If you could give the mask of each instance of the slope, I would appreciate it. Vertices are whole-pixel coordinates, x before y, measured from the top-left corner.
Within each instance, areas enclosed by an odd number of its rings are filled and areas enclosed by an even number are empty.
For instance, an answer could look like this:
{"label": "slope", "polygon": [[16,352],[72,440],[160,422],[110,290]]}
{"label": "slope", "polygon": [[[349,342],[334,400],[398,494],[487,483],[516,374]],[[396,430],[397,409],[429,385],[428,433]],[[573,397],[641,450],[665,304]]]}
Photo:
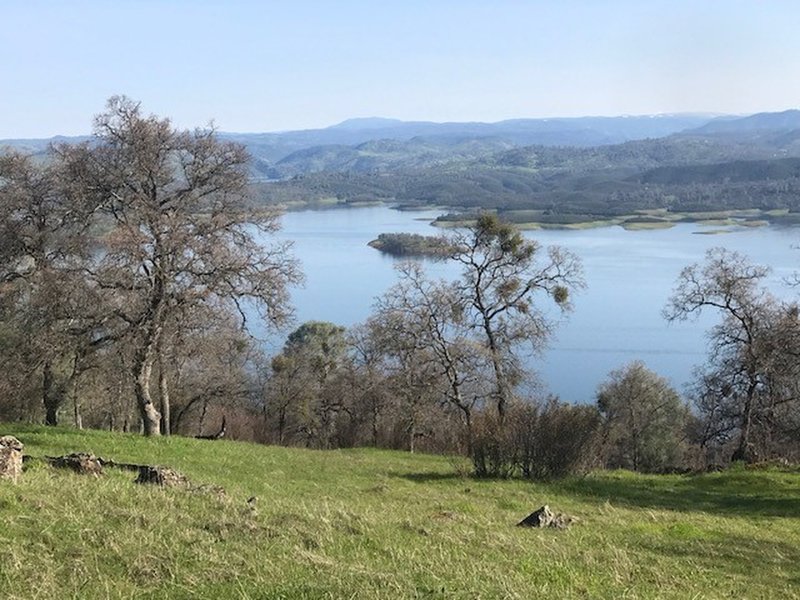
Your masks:
{"label": "slope", "polygon": [[[717,473],[699,476],[637,476],[626,473],[599,473],[588,477],[547,484],[512,481],[478,481],[456,475],[458,460],[369,449],[326,452],[176,438],[152,440],[129,435],[5,424],[1,429],[22,439],[29,455],[40,456],[85,449],[115,460],[168,464],[186,473],[193,481],[224,486],[224,495],[135,486],[129,472],[112,470],[98,479],[56,471],[40,462],[31,463],[18,484],[0,483],[0,586],[6,598],[422,598],[656,598],[798,597],[800,549],[800,474],[773,471]],[[514,523],[544,503],[581,519],[567,531],[518,529]]]}

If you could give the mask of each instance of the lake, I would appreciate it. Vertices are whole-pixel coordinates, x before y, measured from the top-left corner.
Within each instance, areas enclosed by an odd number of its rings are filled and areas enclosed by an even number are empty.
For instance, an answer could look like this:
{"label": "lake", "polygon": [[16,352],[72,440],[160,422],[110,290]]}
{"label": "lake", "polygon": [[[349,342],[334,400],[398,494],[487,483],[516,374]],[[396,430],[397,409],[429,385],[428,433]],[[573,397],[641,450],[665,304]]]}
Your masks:
{"label": "lake", "polygon": [[[775,295],[790,298],[798,293],[783,283],[800,264],[800,251],[793,248],[800,242],[799,229],[769,227],[743,228],[721,235],[696,235],[710,228],[691,224],[681,224],[667,230],[627,231],[617,227],[570,231],[533,231],[524,233],[544,245],[559,245],[577,254],[583,260],[587,289],[574,297],[574,310],[560,323],[546,353],[528,360],[538,373],[542,387],[568,401],[593,402],[597,386],[610,371],[638,358],[681,390],[691,378],[693,367],[704,362],[706,351],[705,333],[718,319],[710,312],[694,322],[668,324],[660,315],[682,267],[702,260],[706,249],[719,245],[749,256],[752,261],[773,267],[769,285]],[[429,223],[439,211],[403,212],[382,206],[361,208],[292,212],[283,215],[280,238],[294,241],[293,254],[301,261],[306,280],[305,288],[293,290],[292,300],[296,310],[296,325],[308,320],[324,320],[347,326],[366,320],[376,299],[396,281],[395,260],[366,245],[384,232],[437,233]],[[429,274],[452,279],[458,276],[458,266],[451,263],[424,261]]]}

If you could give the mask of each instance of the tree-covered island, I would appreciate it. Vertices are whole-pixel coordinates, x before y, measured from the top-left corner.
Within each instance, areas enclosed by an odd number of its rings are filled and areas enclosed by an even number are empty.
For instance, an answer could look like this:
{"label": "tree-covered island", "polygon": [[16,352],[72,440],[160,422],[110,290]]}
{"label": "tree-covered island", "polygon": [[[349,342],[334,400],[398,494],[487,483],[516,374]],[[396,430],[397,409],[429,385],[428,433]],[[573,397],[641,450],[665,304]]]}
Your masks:
{"label": "tree-covered island", "polygon": [[377,239],[368,242],[369,246],[389,255],[397,257],[417,257],[443,259],[452,255],[455,249],[451,242],[445,237],[406,233],[381,233]]}

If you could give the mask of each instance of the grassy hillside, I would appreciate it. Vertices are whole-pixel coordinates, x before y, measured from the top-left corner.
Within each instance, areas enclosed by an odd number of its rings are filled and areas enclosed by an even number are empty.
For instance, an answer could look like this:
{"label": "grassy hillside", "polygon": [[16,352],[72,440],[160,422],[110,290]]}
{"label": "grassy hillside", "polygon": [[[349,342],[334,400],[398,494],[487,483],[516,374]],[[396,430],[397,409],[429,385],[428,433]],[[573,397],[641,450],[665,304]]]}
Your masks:
{"label": "grassy hillside", "polygon": [[[455,463],[445,458],[365,449],[323,452],[177,438],[149,440],[130,435],[3,425],[0,434],[14,434],[26,444],[26,455],[45,456],[86,449],[118,461],[170,465],[198,482],[224,486],[226,495],[135,486],[132,473],[113,470],[99,480],[54,470],[40,462],[30,463],[19,484],[0,483],[0,588],[5,598],[484,598],[800,598],[800,473],[736,470],[700,476],[637,476],[627,473],[606,473],[550,484],[465,479],[456,475]],[[521,529],[513,525],[543,503],[581,519],[567,531]],[[246,501],[256,495],[254,510]]]}

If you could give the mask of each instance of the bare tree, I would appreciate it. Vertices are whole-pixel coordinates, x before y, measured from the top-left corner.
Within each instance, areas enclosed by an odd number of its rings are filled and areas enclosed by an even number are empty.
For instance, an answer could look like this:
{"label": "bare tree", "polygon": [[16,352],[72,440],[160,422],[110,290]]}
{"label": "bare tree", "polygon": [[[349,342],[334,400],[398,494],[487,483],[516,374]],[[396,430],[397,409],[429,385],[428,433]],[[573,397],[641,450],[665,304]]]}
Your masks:
{"label": "bare tree", "polygon": [[553,324],[533,301],[540,296],[550,297],[563,311],[570,308],[570,291],[584,286],[580,261],[576,256],[558,247],[550,247],[544,252],[537,242],[525,239],[513,225],[501,222],[495,215],[483,213],[475,224],[464,232],[456,234],[451,241],[458,251],[452,257],[463,266],[461,282],[458,289],[475,329],[481,332],[492,361],[495,384],[494,398],[501,422],[513,395],[513,388],[519,367],[516,349],[523,341],[531,344],[534,351],[541,349],[551,334]]}
{"label": "bare tree", "polygon": [[407,449],[413,453],[416,449],[418,440],[428,434],[426,423],[432,408],[439,403],[440,397],[436,390],[440,384],[439,370],[428,349],[418,344],[416,339],[421,333],[399,313],[392,310],[379,311],[368,319],[366,325],[373,343],[383,356],[382,366],[385,376],[385,384],[388,388],[392,397],[390,409],[394,414],[395,430],[401,431]]}
{"label": "bare tree", "polygon": [[102,259],[90,273],[97,285],[108,293],[115,315],[125,323],[126,335],[133,347],[131,367],[135,396],[146,435],[160,435],[162,419],[151,389],[165,327],[172,311],[202,304],[238,311],[244,320],[246,312],[242,302],[249,299],[271,325],[283,324],[290,314],[287,287],[301,278],[286,244],[268,245],[265,236],[278,228],[275,213],[245,211],[248,155],[241,145],[219,142],[212,128],[187,132],[174,129],[169,120],[141,114],[139,105],[124,97],[110,98],[106,112],[95,118],[95,142],[72,154],[72,169],[86,174],[83,193],[94,198],[109,230],[103,241]]}
{"label": "bare tree", "polygon": [[349,329],[347,333],[348,355],[344,375],[350,391],[347,409],[352,422],[351,426],[356,429],[368,425],[368,431],[363,434],[370,445],[377,447],[381,441],[382,424],[391,400],[391,393],[388,386],[385,372],[384,355],[380,345],[366,325],[358,325]]}
{"label": "bare tree", "polygon": [[473,410],[491,393],[487,386],[487,369],[491,370],[491,359],[483,344],[475,340],[466,320],[464,300],[453,285],[445,281],[434,282],[428,279],[419,263],[405,262],[397,266],[401,280],[378,300],[373,319],[383,332],[383,345],[386,350],[402,351],[413,356],[414,372],[427,374],[432,370],[436,383],[435,390],[444,404],[448,404],[459,412],[465,429],[467,451],[471,450]]}
{"label": "bare tree", "polygon": [[[195,306],[192,310],[173,314],[165,329],[161,358],[157,366],[163,426],[169,425],[172,431],[195,435],[205,434],[207,426],[217,427],[217,422],[209,423],[209,416],[231,414],[250,400],[252,383],[250,373],[253,359],[261,358],[259,350],[250,336],[241,329],[234,316],[212,306]],[[164,401],[164,391],[170,395],[169,402]],[[168,411],[174,414],[167,420]]]}
{"label": "bare tree", "polygon": [[[24,359],[16,368],[30,375],[38,375],[47,424],[57,425],[60,410],[67,398],[75,400],[75,424],[80,427],[81,419],[74,393],[78,378],[87,367],[85,358],[103,339],[95,333],[94,311],[96,296],[79,274],[89,255],[88,232],[92,207],[84,202],[84,197],[73,193],[71,173],[59,153],[52,148],[45,161],[13,152],[0,156],[0,297],[8,325],[19,330],[13,354]],[[5,355],[4,363],[13,357],[10,353]]]}
{"label": "bare tree", "polygon": [[739,436],[731,459],[751,462],[759,458],[754,439],[754,425],[776,404],[787,400],[779,397],[775,377],[780,372],[774,368],[780,363],[781,345],[775,343],[776,324],[788,312],[762,285],[769,268],[750,264],[743,255],[720,248],[707,251],[705,263],[688,266],[681,272],[675,289],[664,312],[668,320],[685,320],[708,308],[720,312],[723,320],[709,332],[710,352],[708,368],[700,376],[697,386],[697,402],[706,419],[705,439],[725,441],[731,435]]}

